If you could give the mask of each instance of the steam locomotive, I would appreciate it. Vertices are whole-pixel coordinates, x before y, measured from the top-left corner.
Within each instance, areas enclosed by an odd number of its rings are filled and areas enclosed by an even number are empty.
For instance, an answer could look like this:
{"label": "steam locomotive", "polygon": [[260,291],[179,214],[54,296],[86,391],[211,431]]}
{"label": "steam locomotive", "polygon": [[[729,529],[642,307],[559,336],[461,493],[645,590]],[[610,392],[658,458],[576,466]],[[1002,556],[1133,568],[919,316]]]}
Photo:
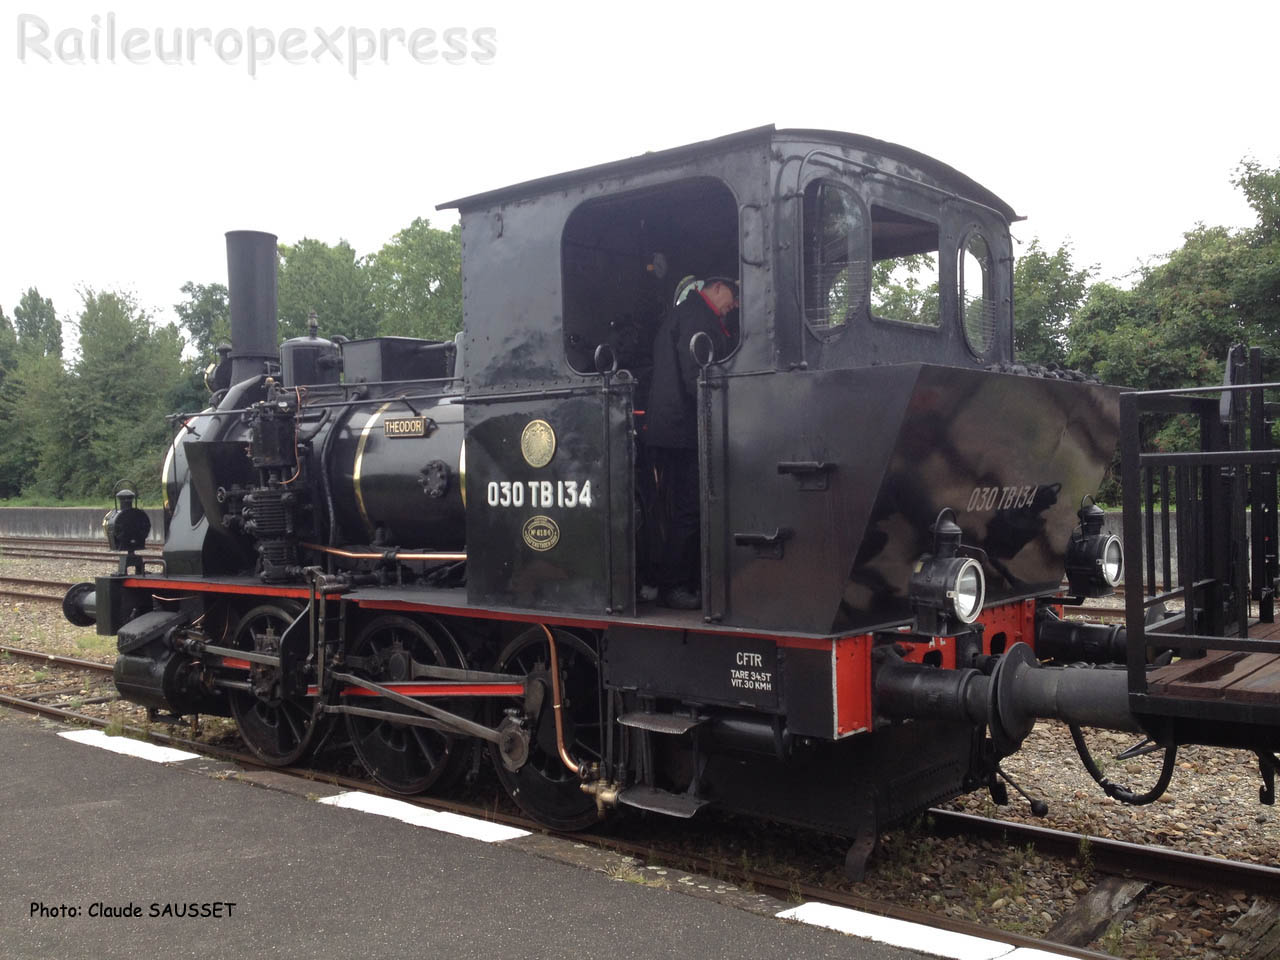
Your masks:
{"label": "steam locomotive", "polygon": [[[1275,576],[1275,456],[1266,452],[1263,398],[1245,355],[1235,356],[1221,398],[1127,394],[1069,371],[1019,366],[1013,354],[1011,206],[955,169],[901,146],[839,132],[764,128],[507,187],[443,205],[461,211],[465,331],[453,341],[308,335],[277,343],[274,235],[227,233],[232,342],[212,376],[209,407],[180,415],[163,468],[165,548],[159,565],[139,557],[149,522],[126,490],[104,524],[121,569],[67,593],[67,617],[119,638],[115,680],[121,694],[164,720],[199,713],[233,716],[248,747],[268,764],[295,764],[327,734],[344,735],[372,778],[404,794],[448,787],[485,748],[504,788],[525,811],[552,828],[582,829],[621,805],[687,818],[708,804],[850,836],[849,874],[859,876],[879,830],[934,803],[985,786],[1004,799],[999,766],[1042,716],[1142,733],[1169,757],[1180,742],[1218,742],[1254,751],[1271,798],[1279,727],[1276,694],[1187,696],[1188,665],[1276,664],[1275,642],[1248,632],[1270,622]],[[660,526],[643,418],[655,327],[692,277],[737,277],[742,301],[732,349],[721,357],[696,336],[703,609],[673,611],[642,600]],[[1091,501],[1124,430],[1126,551],[1132,556],[1125,628],[1064,620],[1064,607],[1111,591],[1123,573],[1122,545]],[[1181,404],[1206,425],[1199,461],[1143,451],[1141,419]],[[1245,502],[1255,503],[1252,569],[1227,531],[1245,522]],[[1170,571],[1170,491],[1176,492],[1178,579]],[[1156,574],[1155,538],[1164,540],[1163,584]],[[1144,798],[1104,781],[1122,800]]]}

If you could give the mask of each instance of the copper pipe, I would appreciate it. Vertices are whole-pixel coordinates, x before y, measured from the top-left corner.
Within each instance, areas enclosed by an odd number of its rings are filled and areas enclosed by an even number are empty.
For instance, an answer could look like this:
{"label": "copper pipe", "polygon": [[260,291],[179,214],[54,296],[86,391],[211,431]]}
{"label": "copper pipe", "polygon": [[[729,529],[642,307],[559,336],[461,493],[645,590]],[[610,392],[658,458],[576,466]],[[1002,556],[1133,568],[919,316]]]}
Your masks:
{"label": "copper pipe", "polygon": [[560,759],[569,771],[574,774],[579,774],[580,768],[570,757],[564,743],[560,678],[556,643],[552,632],[544,623],[540,625],[547,637],[549,648],[550,666],[552,681],[553,707],[557,746]]}
{"label": "copper pipe", "polygon": [[[393,551],[393,558],[399,560],[448,561],[463,561],[467,559],[467,552],[420,552],[402,553]],[[364,552],[356,552],[304,542],[300,544],[304,548],[352,559],[363,559],[380,560],[386,558],[386,553]]]}

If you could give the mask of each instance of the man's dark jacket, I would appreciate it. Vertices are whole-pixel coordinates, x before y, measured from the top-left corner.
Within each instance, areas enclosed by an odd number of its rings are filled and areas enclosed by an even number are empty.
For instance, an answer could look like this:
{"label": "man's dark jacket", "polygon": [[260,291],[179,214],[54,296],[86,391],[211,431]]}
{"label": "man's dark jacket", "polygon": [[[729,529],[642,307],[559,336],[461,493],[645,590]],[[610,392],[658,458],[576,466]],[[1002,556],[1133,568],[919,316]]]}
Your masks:
{"label": "man's dark jacket", "polygon": [[670,311],[659,326],[653,345],[653,372],[646,413],[645,440],[650,446],[695,449],[697,440],[697,380],[699,369],[689,349],[690,340],[697,332],[705,332],[711,339],[717,360],[727,355],[734,345],[724,321],[717,315],[699,291],[692,291],[683,302]]}

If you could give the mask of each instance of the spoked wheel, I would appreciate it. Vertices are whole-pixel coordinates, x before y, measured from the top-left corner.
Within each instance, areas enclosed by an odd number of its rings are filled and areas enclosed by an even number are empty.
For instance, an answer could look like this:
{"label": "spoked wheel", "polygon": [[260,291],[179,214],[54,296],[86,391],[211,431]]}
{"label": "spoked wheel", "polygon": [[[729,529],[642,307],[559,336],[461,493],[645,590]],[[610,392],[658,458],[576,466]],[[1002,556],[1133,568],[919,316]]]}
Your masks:
{"label": "spoked wheel", "polygon": [[[514,801],[530,816],[553,829],[571,831],[585,828],[599,819],[595,800],[580,790],[580,779],[563,765],[557,746],[547,639],[542,627],[534,627],[518,635],[499,655],[496,672],[532,677],[544,686],[541,711],[533,720],[528,760],[518,771],[507,770],[495,748],[491,748],[498,777]],[[563,737],[570,756],[577,762],[597,762],[602,759],[603,731],[601,719],[598,654],[585,640],[567,630],[554,629],[561,680]]]}
{"label": "spoked wheel", "polygon": [[[346,719],[351,742],[361,764],[374,779],[395,792],[411,794],[446,786],[465,770],[470,744],[468,740],[425,726],[347,714]],[[390,614],[371,621],[359,633],[347,654],[356,674],[380,684],[424,679],[421,666],[465,667],[465,659],[453,635],[439,622],[430,618],[414,619]],[[422,717],[412,709],[376,696],[344,696],[346,705]],[[436,706],[469,718],[474,707],[455,698],[430,701]]]}
{"label": "spoked wheel", "polygon": [[[313,743],[321,723],[317,699],[302,697],[286,698],[281,695],[278,669],[254,663],[250,668],[249,677],[254,692],[229,691],[231,711],[243,740],[253,753],[266,763],[280,767],[295,763],[305,755]],[[293,604],[265,604],[246,611],[233,629],[231,647],[278,656],[283,633],[296,618],[301,608]]]}

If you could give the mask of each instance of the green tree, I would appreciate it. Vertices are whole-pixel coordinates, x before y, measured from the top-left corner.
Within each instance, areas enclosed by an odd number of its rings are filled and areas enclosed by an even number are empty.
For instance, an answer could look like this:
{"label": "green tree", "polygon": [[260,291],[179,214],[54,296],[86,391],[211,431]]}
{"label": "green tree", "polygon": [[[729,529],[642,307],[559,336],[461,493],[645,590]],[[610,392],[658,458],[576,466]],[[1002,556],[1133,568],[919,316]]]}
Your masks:
{"label": "green tree", "polygon": [[1096,284],[1069,329],[1069,359],[1111,382],[1150,389],[1218,382],[1228,347],[1240,342],[1262,347],[1270,365],[1269,380],[1280,374],[1280,169],[1266,169],[1249,160],[1241,164],[1235,180],[1258,217],[1254,227],[1242,230],[1200,224],[1184,235],[1184,243],[1160,262],[1143,268],[1134,287],[1126,291],[1107,284]]}
{"label": "green tree", "polygon": [[44,355],[62,356],[62,340],[61,327],[51,299],[41,297],[34,285],[24,293],[15,311],[15,323],[18,342],[25,349],[35,350]]}
{"label": "green tree", "polygon": [[1013,296],[1015,355],[1020,361],[1045,365],[1053,363],[1064,364],[1067,358],[1067,331],[1072,318],[1085,300],[1089,279],[1095,268],[1089,267],[1077,269],[1073,264],[1069,245],[1060,245],[1052,255],[1040,247],[1039,238],[1034,238],[1014,267]]}
{"label": "green tree", "polygon": [[1107,284],[1095,284],[1070,328],[1069,362],[1097,374],[1105,381],[1149,390],[1215,382],[1220,378],[1223,361],[1231,344],[1245,342],[1276,350],[1275,330],[1258,323],[1257,313],[1239,297],[1241,282],[1251,278],[1243,237],[1224,228],[1199,226],[1185,235],[1185,243],[1162,263],[1143,269],[1137,285],[1126,291]]}
{"label": "green tree", "polygon": [[875,262],[872,268],[871,287],[871,311],[875,316],[913,324],[938,325],[940,314],[938,279],[938,263],[936,253],[923,253],[884,259]]}
{"label": "green tree", "polygon": [[7,374],[14,369],[16,363],[18,343],[15,329],[12,323],[0,307],[0,385],[2,385]]}
{"label": "green tree", "polygon": [[158,491],[160,462],[170,434],[163,416],[169,412],[170,394],[183,378],[182,337],[175,323],[157,327],[128,294],[86,291],[80,319],[79,356],[59,397],[49,399],[51,416],[42,417],[34,428],[41,452],[36,474],[36,489],[55,497],[110,496],[116,480],[127,479],[142,495],[154,497]]}
{"label": "green tree", "polygon": [[198,352],[200,360],[206,363],[214,358],[216,345],[230,341],[229,296],[227,287],[219,283],[200,284],[188,281],[180,288],[186,299],[173,306],[181,325],[187,332],[193,345]]}
{"label": "green tree", "polygon": [[0,386],[0,434],[5,438],[0,444],[0,497],[13,497],[33,487],[42,455],[51,440],[59,449],[67,443],[64,437],[56,437],[52,423],[65,414],[64,402],[67,377],[59,357],[42,353],[34,349],[17,349],[16,362]]}
{"label": "green tree", "polygon": [[380,334],[419,337],[440,340],[451,339],[462,327],[461,244],[459,226],[447,231],[433,228],[427,219],[418,217],[370,258],[373,300],[381,316]]}
{"label": "green tree", "polygon": [[357,258],[353,248],[343,239],[334,246],[306,237],[295,245],[279,245],[278,287],[278,312],[282,339],[306,334],[308,316],[313,310],[317,313],[322,334],[341,334],[354,339],[377,335],[379,315],[373,300],[370,273],[363,259]]}
{"label": "green tree", "polygon": [[1273,169],[1264,168],[1254,160],[1243,160],[1238,168],[1233,182],[1243,193],[1258,217],[1258,222],[1250,233],[1250,239],[1264,244],[1275,242],[1280,236],[1280,167]]}
{"label": "green tree", "polygon": [[1243,246],[1232,272],[1232,295],[1241,315],[1257,328],[1269,336],[1273,344],[1280,340],[1280,168],[1265,169],[1253,161],[1245,161],[1241,165],[1233,182],[1244,194],[1257,216],[1256,224],[1240,236]]}
{"label": "green tree", "polygon": [[[1160,262],[1143,268],[1134,287],[1125,291],[1108,284],[1095,284],[1069,329],[1069,361],[1099,375],[1105,381],[1149,390],[1219,383],[1226,354],[1234,343],[1263,347],[1264,379],[1275,380],[1280,373],[1280,231],[1276,230],[1280,171],[1266,170],[1254,164],[1242,164],[1236,180],[1258,217],[1256,225],[1243,231],[1200,224],[1184,235],[1184,243]],[[1177,418],[1149,423],[1156,445],[1163,449],[1188,449],[1198,442],[1194,426]]]}

